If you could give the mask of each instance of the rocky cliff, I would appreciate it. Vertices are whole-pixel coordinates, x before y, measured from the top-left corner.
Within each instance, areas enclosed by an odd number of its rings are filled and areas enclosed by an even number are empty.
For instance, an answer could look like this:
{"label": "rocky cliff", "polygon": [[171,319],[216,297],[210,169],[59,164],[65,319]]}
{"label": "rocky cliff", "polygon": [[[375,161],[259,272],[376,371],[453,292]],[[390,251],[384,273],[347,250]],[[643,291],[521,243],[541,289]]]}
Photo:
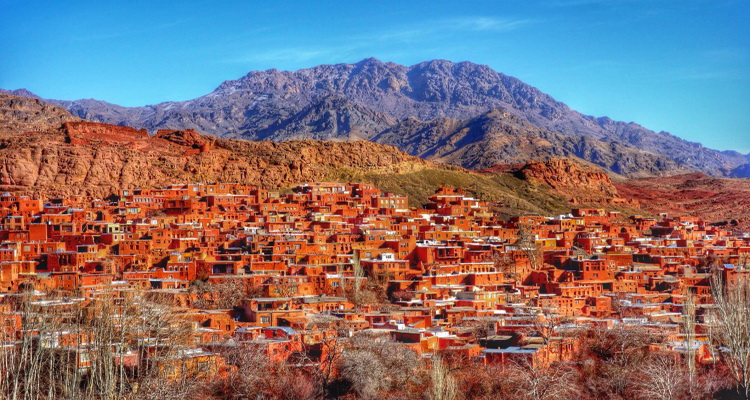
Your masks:
{"label": "rocky cliff", "polygon": [[323,180],[342,174],[401,174],[442,167],[430,162],[401,152],[394,147],[368,142],[287,141],[282,143],[267,141],[254,142],[223,139],[202,135],[193,130],[162,129],[151,136],[143,129],[79,120],[60,107],[48,105],[39,99],[1,94],[0,103],[6,105],[0,124],[0,159],[0,184],[6,190],[52,194],[85,194],[104,196],[114,193],[121,188],[154,187],[176,182],[240,182],[272,188],[283,188],[297,183]]}
{"label": "rocky cliff", "polygon": [[242,182],[270,188],[287,187],[297,183],[324,180],[341,169],[393,174],[417,171],[435,166],[424,160],[404,154],[393,147],[367,142],[348,142],[292,141],[281,143],[226,140],[202,136],[190,131],[163,131],[152,137],[130,128],[87,122],[66,124],[58,130],[17,134],[0,138],[0,184],[7,190],[53,194],[83,194],[106,196],[121,188],[162,186],[173,182]]}
{"label": "rocky cliff", "polygon": [[511,172],[520,179],[539,185],[544,185],[549,187],[559,194],[569,199],[572,204],[605,204],[637,208],[639,202],[635,199],[626,199],[620,196],[617,188],[607,174],[602,170],[575,162],[569,159],[554,159],[543,162],[529,162]]}

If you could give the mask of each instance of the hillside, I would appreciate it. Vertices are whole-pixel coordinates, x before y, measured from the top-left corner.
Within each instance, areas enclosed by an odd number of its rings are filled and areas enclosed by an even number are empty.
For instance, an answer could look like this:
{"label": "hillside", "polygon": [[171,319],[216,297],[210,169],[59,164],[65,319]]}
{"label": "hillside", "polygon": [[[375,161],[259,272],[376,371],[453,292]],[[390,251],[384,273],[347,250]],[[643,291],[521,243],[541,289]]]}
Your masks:
{"label": "hillside", "polygon": [[659,178],[632,179],[614,184],[621,196],[630,199],[636,199],[645,210],[655,213],[667,212],[672,215],[688,215],[701,217],[707,222],[726,225],[730,228],[750,229],[750,181],[746,179],[737,179],[717,178],[698,173]]}
{"label": "hillside", "polygon": [[[410,67],[367,59],[355,64],[324,65],[296,71],[254,71],[239,79],[224,82],[209,94],[192,100],[128,108],[96,100],[51,101],[66,108],[75,116],[89,120],[149,129],[193,129],[220,137],[256,140],[268,139],[279,141],[304,138],[340,140],[371,139],[380,134],[421,131],[427,141],[440,142],[445,138],[429,136],[431,125],[445,123],[435,120],[445,118],[467,122],[500,107],[515,118],[505,120],[512,125],[522,122],[530,124],[543,131],[569,137],[583,147],[595,147],[597,151],[581,151],[581,158],[609,169],[614,168],[607,160],[627,158],[630,167],[612,171],[633,176],[667,175],[696,169],[715,176],[743,175],[747,172],[748,156],[733,152],[719,152],[682,139],[665,132],[654,132],[635,124],[583,115],[535,88],[515,78],[497,72],[486,66],[465,62],[455,63],[442,60],[427,61]],[[446,149],[435,148],[434,152],[453,153],[449,162],[468,167],[478,164],[468,156],[473,151],[458,151],[449,145]],[[534,159],[534,145],[517,149],[518,158]],[[514,161],[501,151],[489,164]],[[461,142],[461,137],[446,140],[453,143]]]}
{"label": "hillside", "polygon": [[85,121],[66,121],[54,129],[18,130],[19,122],[50,112],[64,120],[76,119],[63,110],[52,108],[40,101],[18,98],[29,106],[16,113],[3,127],[10,133],[0,136],[0,190],[49,195],[88,195],[104,197],[122,188],[157,187],[178,182],[241,182],[273,189],[286,188],[300,183],[333,180],[372,182],[382,189],[396,193],[409,195],[414,206],[420,205],[442,184],[465,187],[474,195],[494,202],[509,213],[552,213],[565,212],[569,205],[566,199],[545,188],[538,188],[509,174],[479,174],[459,167],[437,164],[402,152],[391,146],[363,141],[347,142],[304,140],[278,142],[223,139],[202,135],[192,130],[158,130],[152,137],[145,130]]}
{"label": "hillside", "polygon": [[255,183],[265,187],[283,187],[302,182],[325,180],[331,170],[345,167],[381,173],[400,173],[435,167],[424,160],[406,155],[391,147],[365,142],[340,143],[308,141],[292,141],[283,143],[224,140],[199,135],[191,131],[159,131],[155,137],[131,128],[87,122],[65,123],[60,129],[46,132],[32,132],[0,138],[0,184],[26,190],[64,194],[83,193],[103,196],[123,187],[153,187],[175,182],[195,181]]}
{"label": "hillside", "polygon": [[457,167],[444,166],[402,153],[393,147],[367,142],[339,142],[304,140],[279,143],[268,141],[256,142],[216,138],[200,135],[193,131],[161,130],[154,137],[132,128],[88,122],[64,123],[60,129],[46,132],[31,132],[0,137],[0,190],[56,196],[69,195],[86,195],[105,197],[123,188],[158,187],[177,182],[242,182],[272,189],[286,188],[300,183],[331,180],[371,182],[383,190],[411,196],[413,206],[419,206],[442,184],[464,187],[475,196],[495,202],[497,206],[507,210],[507,214],[545,214],[566,212],[570,206],[566,199],[545,188],[538,188],[508,174],[480,174]]}

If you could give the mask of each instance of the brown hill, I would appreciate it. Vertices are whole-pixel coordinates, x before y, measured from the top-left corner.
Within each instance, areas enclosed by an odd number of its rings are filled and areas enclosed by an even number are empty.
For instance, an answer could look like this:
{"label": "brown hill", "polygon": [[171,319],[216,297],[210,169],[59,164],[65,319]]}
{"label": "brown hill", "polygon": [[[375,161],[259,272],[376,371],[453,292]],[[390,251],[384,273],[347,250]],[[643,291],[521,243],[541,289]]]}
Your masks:
{"label": "brown hill", "polygon": [[629,201],[621,197],[609,176],[600,169],[584,165],[569,159],[553,159],[543,162],[529,162],[514,172],[518,177],[536,184],[542,184],[551,188],[557,193],[569,199],[572,204],[602,204],[638,208],[638,201]]}
{"label": "brown hill", "polygon": [[0,138],[0,183],[8,188],[25,191],[42,191],[52,194],[85,194],[105,196],[125,187],[153,187],[181,181],[224,182],[246,182],[272,188],[286,187],[296,183],[325,180],[333,171],[343,168],[373,172],[395,174],[436,167],[431,163],[405,154],[392,147],[368,142],[344,142],[291,141],[280,143],[225,140],[202,136],[192,131],[162,131],[153,137],[132,128],[88,122],[65,123],[61,129],[45,132],[29,132]]}
{"label": "brown hill", "polygon": [[588,205],[592,206],[636,210],[639,206],[637,200],[628,200],[620,196],[609,175],[598,167],[584,164],[576,160],[562,158],[543,161],[533,161],[525,163],[509,164],[499,164],[483,170],[484,173],[501,174],[510,174],[521,180],[536,186],[546,187],[556,194],[568,200],[571,205]]}

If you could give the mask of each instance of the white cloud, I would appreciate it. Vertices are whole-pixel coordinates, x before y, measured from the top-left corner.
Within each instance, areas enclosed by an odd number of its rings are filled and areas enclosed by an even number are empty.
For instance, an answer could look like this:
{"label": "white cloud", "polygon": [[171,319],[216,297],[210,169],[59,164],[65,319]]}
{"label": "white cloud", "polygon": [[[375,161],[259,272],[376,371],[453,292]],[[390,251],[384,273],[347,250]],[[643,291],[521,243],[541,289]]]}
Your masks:
{"label": "white cloud", "polygon": [[[337,62],[352,61],[371,56],[384,57],[400,45],[419,45],[418,49],[432,48],[431,44],[448,38],[457,33],[471,33],[479,35],[514,31],[539,21],[538,20],[522,18],[489,17],[485,16],[477,17],[467,16],[445,19],[441,19],[419,24],[405,25],[389,29],[346,36],[344,35],[330,43],[319,43],[309,46],[294,45],[280,48],[249,51],[237,57],[231,57],[218,61],[225,63],[254,63],[268,65],[290,64],[295,66],[308,65],[336,60]],[[409,46],[401,46],[405,49]]]}
{"label": "white cloud", "polygon": [[456,30],[477,31],[494,31],[498,32],[503,31],[512,31],[536,22],[536,20],[530,19],[521,19],[489,17],[475,17],[471,18],[462,18],[446,21],[448,26],[453,26]]}

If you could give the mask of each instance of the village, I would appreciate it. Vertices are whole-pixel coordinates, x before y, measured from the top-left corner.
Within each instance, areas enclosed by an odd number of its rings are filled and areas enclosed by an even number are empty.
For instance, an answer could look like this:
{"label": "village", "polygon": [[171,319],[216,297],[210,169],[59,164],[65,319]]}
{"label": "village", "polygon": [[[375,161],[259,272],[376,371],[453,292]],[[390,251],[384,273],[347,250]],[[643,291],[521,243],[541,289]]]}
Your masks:
{"label": "village", "polygon": [[212,380],[239,368],[236,360],[227,356],[229,350],[251,353],[272,364],[281,363],[334,379],[350,340],[362,335],[379,338],[419,359],[488,366],[520,364],[536,370],[579,361],[586,332],[616,330],[649,333],[644,351],[684,361],[691,371],[721,361],[709,331],[713,284],[719,279],[729,285],[749,273],[750,235],[709,224],[697,217],[631,216],[595,208],[578,208],[562,216],[523,216],[502,220],[493,212],[492,205],[474,198],[460,188],[440,187],[423,208],[410,208],[406,197],[383,192],[366,183],[310,183],[280,193],[240,184],[176,184],[160,189],[129,189],[103,200],[84,197],[40,198],[6,193],[0,196],[0,347],[5,382],[11,382],[12,366],[34,359],[40,348],[66,355],[66,367],[80,378],[100,374],[104,362],[131,378],[138,369],[153,371],[168,379]]}

